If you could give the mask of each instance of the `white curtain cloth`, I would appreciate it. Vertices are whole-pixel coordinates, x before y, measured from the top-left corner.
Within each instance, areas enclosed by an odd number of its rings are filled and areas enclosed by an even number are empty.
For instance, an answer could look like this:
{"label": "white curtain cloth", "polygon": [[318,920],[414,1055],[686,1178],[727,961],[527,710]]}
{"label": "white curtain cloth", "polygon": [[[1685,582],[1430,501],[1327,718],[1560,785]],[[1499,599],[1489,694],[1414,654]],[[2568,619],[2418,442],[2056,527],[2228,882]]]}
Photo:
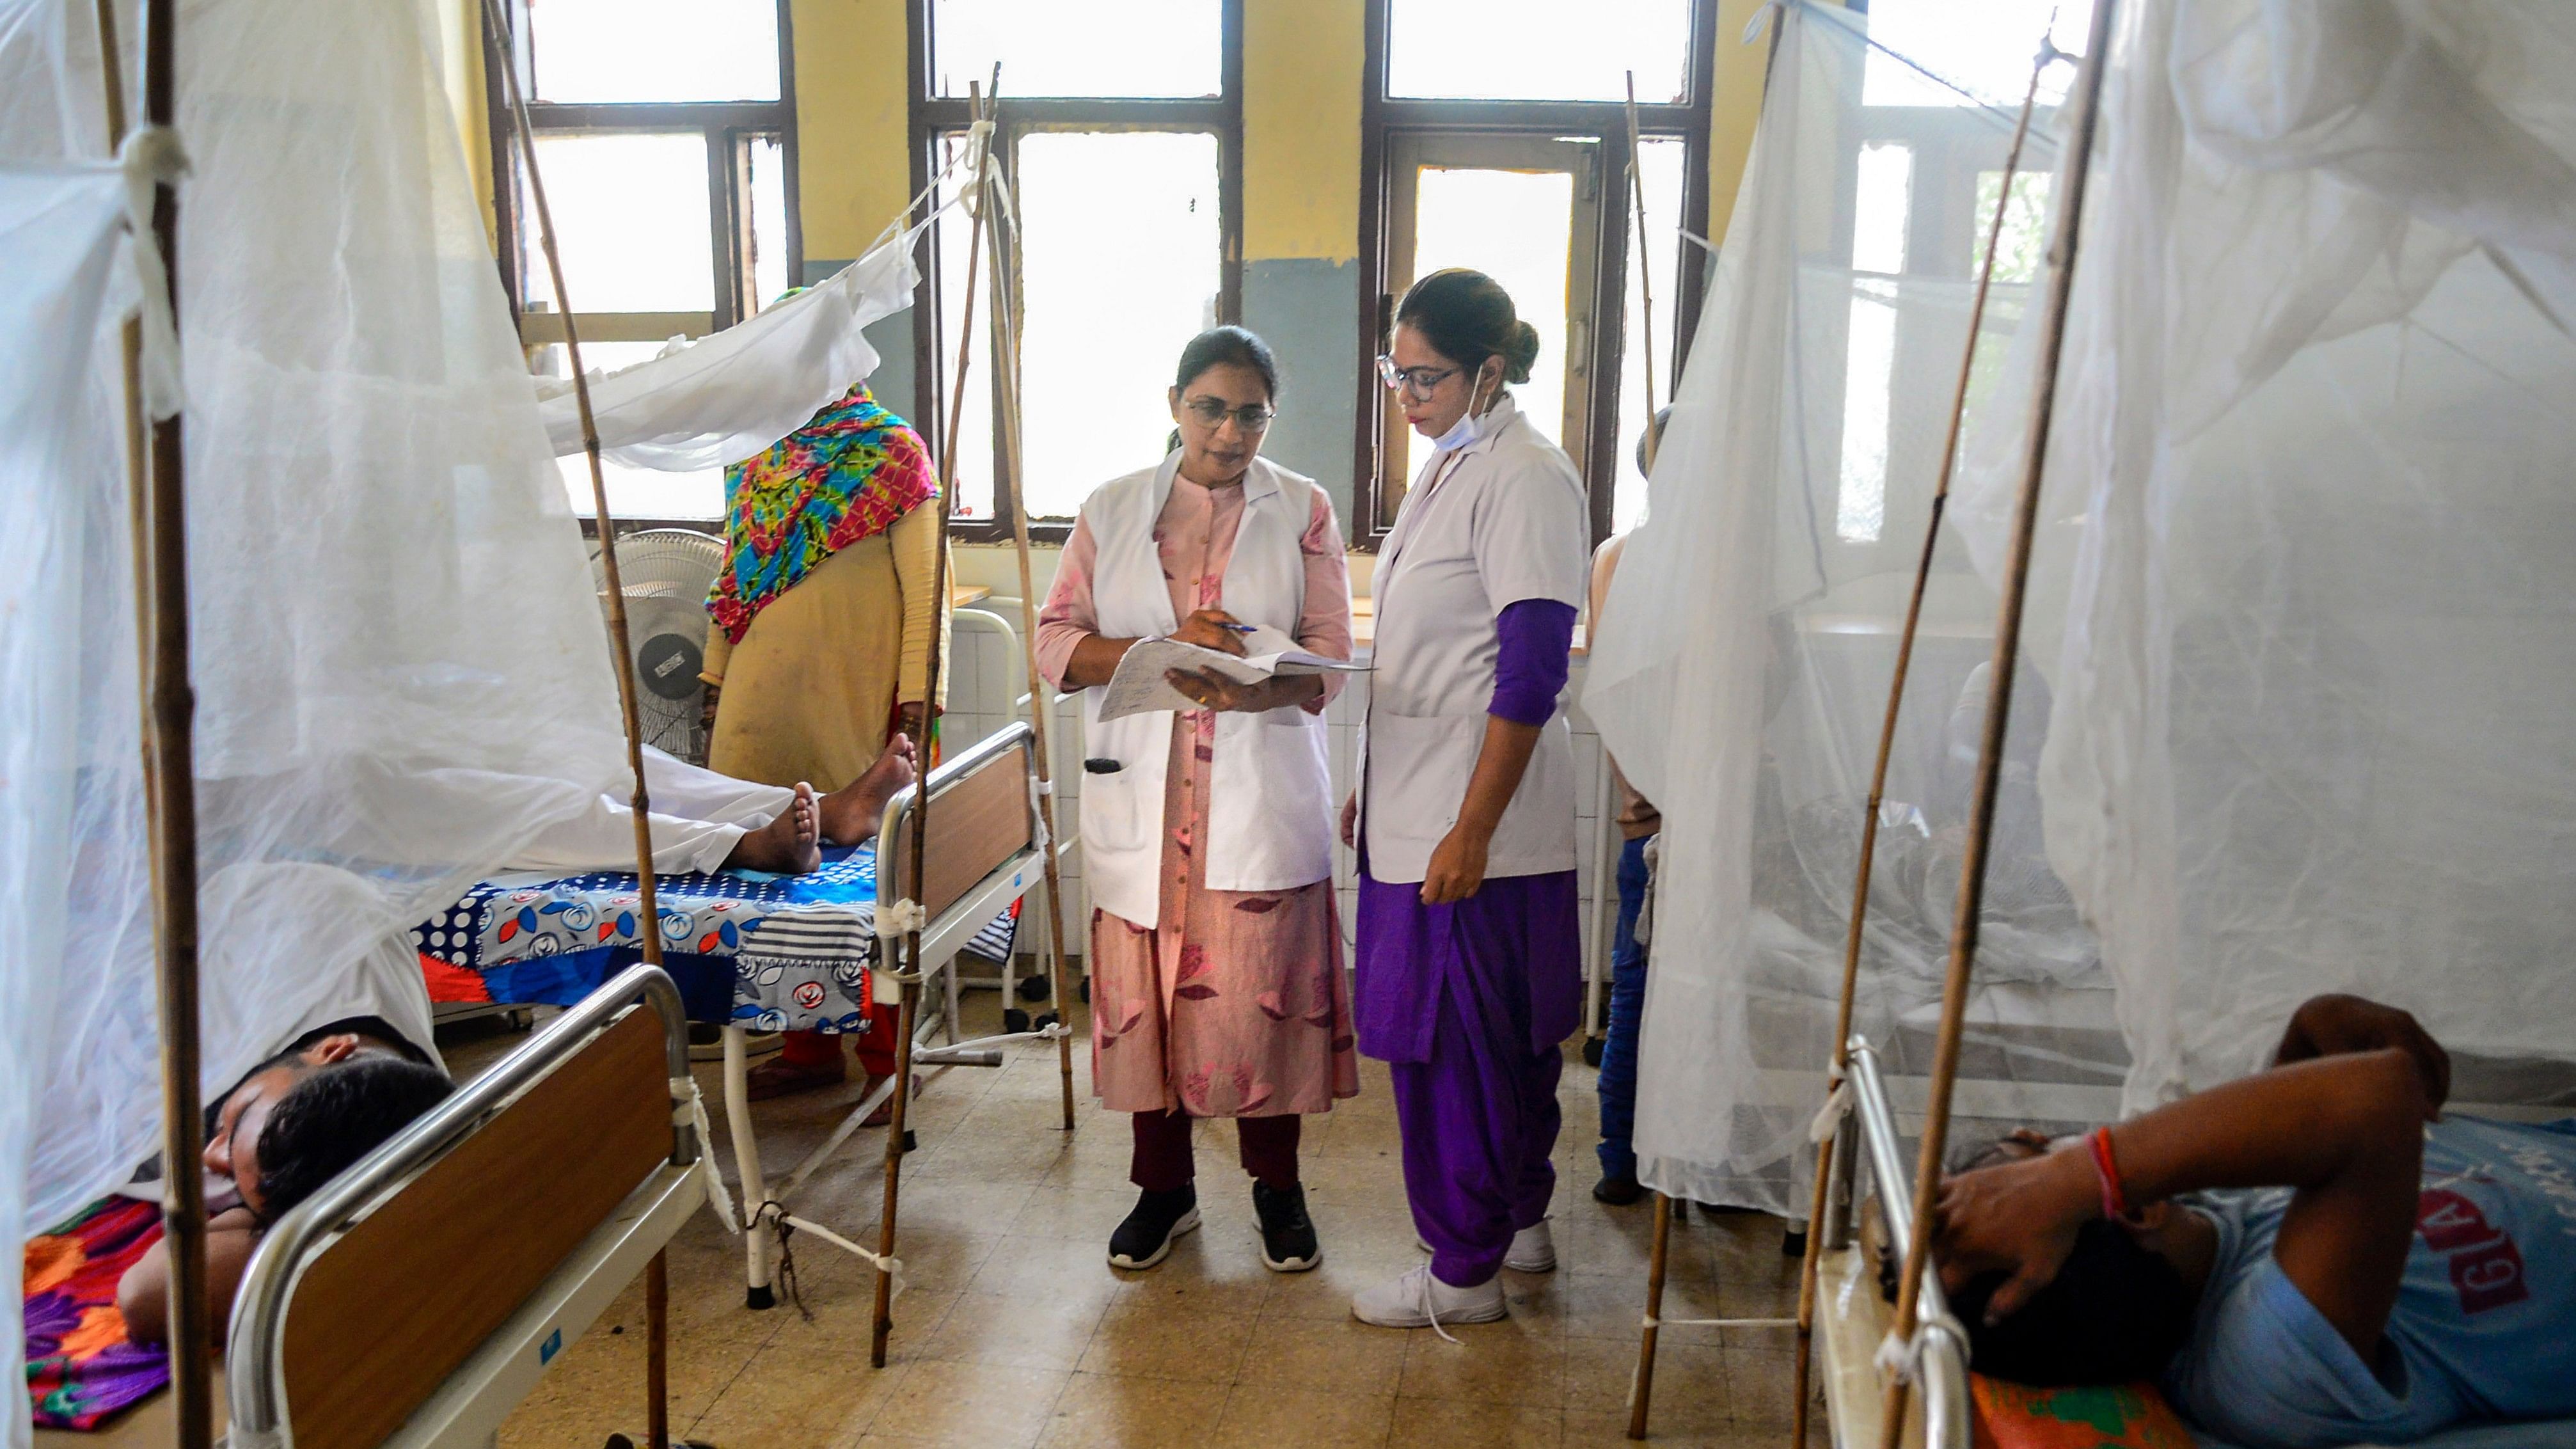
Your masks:
{"label": "white curtain cloth", "polygon": [[[2410,1008],[2458,1055],[2458,1099],[2575,1104],[2576,954],[2576,495],[2566,471],[2576,449],[2576,232],[2576,9],[2542,0],[2328,5],[2171,0],[2142,8],[2116,53],[2046,476],[2052,515],[2085,518],[2080,545],[2032,605],[2058,625],[2056,712],[2040,764],[2050,854],[2101,933],[2134,1063],[2126,1105],[2138,1108],[2257,1066],[2295,1003],[2318,990],[2352,990]],[[1981,434],[1962,515],[1982,559],[2000,554],[2019,418]],[[1999,399],[2026,390],[2027,350]]]}
{"label": "white curtain cloth", "polygon": [[[201,1087],[217,1091],[260,1057],[350,963],[401,934],[542,830],[621,786],[624,753],[599,608],[498,283],[440,79],[436,33],[412,0],[180,0],[177,127],[195,165],[184,187],[179,256],[204,992]],[[114,1184],[158,1146],[158,1065],[139,766],[134,616],[114,334],[100,337],[95,171],[61,203],[0,230],[0,534],[9,607],[0,620],[0,703],[9,771],[0,788],[0,1054],[0,1224],[39,1231]],[[0,151],[13,219],[26,213],[26,171],[109,154],[86,0],[0,0]],[[20,1395],[2,1422],[23,1443],[27,1411]]]}
{"label": "white curtain cloth", "polygon": [[[1923,78],[1908,70],[1901,105],[1870,105],[1872,71],[1902,63],[1870,49],[1858,18],[1793,5],[1784,13],[1758,137],[1650,485],[1650,513],[1626,546],[1606,629],[1591,653],[1584,706],[1630,779],[1662,807],[1665,822],[1635,1140],[1645,1181],[1674,1194],[1804,1214],[1798,1182],[1832,1040],[1862,813],[1966,330],[1986,202],[1997,192],[2014,118],[1949,90],[1950,106],[1922,105]],[[1903,1101],[1927,1068],[1973,770],[1996,596],[1951,537],[1939,553],[1888,782],[1855,1026],[1881,1046]],[[1986,979],[1971,1013],[1972,1112],[2072,1118],[2111,1102],[2125,1062],[2095,944],[2043,859],[2032,783],[2037,737],[2016,734],[1986,920]],[[2035,204],[2017,210],[1986,323],[1982,394],[2028,297]],[[2045,110],[2022,157],[2026,173],[2054,166]]]}
{"label": "white curtain cloth", "polygon": [[[2564,887],[2576,819],[2576,495],[2563,482],[2576,442],[2570,286],[2570,13],[2546,5],[2130,0],[2113,55],[2050,457],[1954,1135],[1969,1142],[2010,1120],[2095,1121],[2258,1066],[2294,1003],[2317,990],[2355,989],[2410,1007],[2460,1053],[2464,1098],[2569,1101],[2576,895]],[[1972,107],[1870,106],[1861,19],[1798,4],[1787,11],[1757,144],[1612,613],[1584,703],[1630,776],[1667,818],[1636,1135],[1645,1179],[1674,1193],[1803,1212],[1804,1131],[1821,1095],[1863,803],[1962,342],[1966,293],[2010,116]],[[2034,351],[2026,281],[1999,282],[1892,762],[1854,1024],[1886,1052],[1902,1112],[1927,1066]]]}
{"label": "white curtain cloth", "polygon": [[[886,240],[826,281],[733,326],[616,373],[593,372],[589,389],[604,458],[633,467],[675,472],[721,466],[759,455],[867,377],[881,360],[860,329],[910,305],[919,276],[912,259],[919,227]],[[568,379],[539,379],[540,409],[555,454],[580,454],[585,446],[573,383]]]}

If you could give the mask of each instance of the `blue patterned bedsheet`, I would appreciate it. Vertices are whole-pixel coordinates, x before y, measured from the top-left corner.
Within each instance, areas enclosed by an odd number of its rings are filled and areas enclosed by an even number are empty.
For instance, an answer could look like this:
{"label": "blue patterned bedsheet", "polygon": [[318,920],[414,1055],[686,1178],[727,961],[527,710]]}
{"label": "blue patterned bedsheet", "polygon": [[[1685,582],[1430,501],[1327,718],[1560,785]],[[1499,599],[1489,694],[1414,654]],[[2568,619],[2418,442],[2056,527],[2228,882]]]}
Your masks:
{"label": "blue patterned bedsheet", "polygon": [[[730,872],[656,878],[665,961],[696,1020],[737,1022],[763,1030],[865,1031],[874,957],[875,859],[872,844],[827,852],[823,869],[799,877]],[[418,952],[477,974],[495,1003],[570,1005],[641,956],[640,885],[634,873],[606,872],[542,881],[524,879],[482,883],[413,931]],[[977,934],[966,950],[993,962],[1006,960],[1014,944],[1017,903]]]}

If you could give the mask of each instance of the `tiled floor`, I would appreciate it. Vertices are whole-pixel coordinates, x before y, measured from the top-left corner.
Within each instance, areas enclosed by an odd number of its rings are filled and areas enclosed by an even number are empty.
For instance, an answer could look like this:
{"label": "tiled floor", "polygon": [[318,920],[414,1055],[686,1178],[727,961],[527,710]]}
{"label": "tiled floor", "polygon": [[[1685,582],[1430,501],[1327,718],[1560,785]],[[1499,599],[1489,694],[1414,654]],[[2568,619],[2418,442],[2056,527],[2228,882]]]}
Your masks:
{"label": "tiled floor", "polygon": [[[868,1365],[872,1279],[853,1258],[811,1241],[795,1244],[804,1307],[744,1309],[739,1244],[707,1213],[670,1247],[673,1430],[730,1449],[829,1449],[865,1443],[1000,1446],[1320,1445],[1533,1446],[1623,1443],[1653,1215],[1648,1204],[1609,1210],[1592,1201],[1593,1073],[1569,1053],[1555,1233],[1561,1266],[1551,1275],[1506,1274],[1511,1319],[1453,1330],[1458,1341],[1362,1326],[1348,1316],[1350,1292],[1421,1262],[1402,1195],[1394,1121],[1382,1067],[1365,1065],[1363,1095],[1306,1126],[1303,1171],[1326,1259],[1309,1274],[1272,1275],[1258,1259],[1249,1194],[1224,1123],[1200,1125],[1202,1227],[1154,1271],[1128,1275],[1105,1266],[1106,1237],[1130,1205],[1127,1126],[1089,1101],[1085,1053],[1076,1039],[1077,1132],[1061,1132],[1055,1051],[1041,1044],[1015,1048],[1003,1070],[955,1069],[931,1082],[914,1109],[921,1142],[902,1172],[900,1253],[912,1287],[897,1301],[888,1366]],[[1790,1448],[1791,1362],[1785,1330],[1666,1328],[1656,1374],[1654,1443]],[[641,1432],[644,1347],[640,1283],[561,1359],[500,1435],[506,1449],[598,1449],[609,1431]],[[1772,1316],[1793,1312],[1797,1264],[1781,1256],[1775,1220],[1694,1215],[1676,1224],[1665,1317]],[[805,1192],[803,1211],[870,1243],[882,1194],[882,1133],[867,1130]],[[766,1160],[791,1163],[829,1128],[846,1093],[762,1104]],[[995,996],[969,994],[970,1023],[999,1012]],[[720,1100],[712,1067],[700,1069],[710,1101]]]}

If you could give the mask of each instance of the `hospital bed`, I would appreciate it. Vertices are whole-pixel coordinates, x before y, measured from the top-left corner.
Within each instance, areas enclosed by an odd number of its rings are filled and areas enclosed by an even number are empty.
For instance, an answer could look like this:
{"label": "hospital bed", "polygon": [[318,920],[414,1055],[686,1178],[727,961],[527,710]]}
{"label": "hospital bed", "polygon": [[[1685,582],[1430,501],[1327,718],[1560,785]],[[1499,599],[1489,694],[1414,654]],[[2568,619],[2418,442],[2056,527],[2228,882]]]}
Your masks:
{"label": "hospital bed", "polygon": [[[706,1171],[690,1113],[675,1109],[674,1084],[687,1084],[686,1017],[670,977],[646,966],[623,972],[288,1214],[264,1238],[237,1293],[214,1420],[233,1449],[485,1446],[550,1365],[636,1277],[657,1270],[664,1246],[707,1198]],[[172,1443],[173,1401],[166,1391],[96,1433],[38,1432],[39,1445],[111,1449]],[[666,1316],[648,1312],[648,1361],[664,1363]],[[651,1373],[634,1406],[659,1423],[661,1378]]]}
{"label": "hospital bed", "polygon": [[[754,883],[733,875],[666,878],[659,907],[666,947],[663,958],[694,1020],[721,1025],[726,1126],[742,1192],[742,1204],[719,1203],[729,1228],[745,1237],[747,1307],[772,1308],[777,1238],[791,1228],[871,1260],[876,1256],[791,1208],[794,1195],[904,1083],[892,1078],[866,1094],[803,1161],[775,1181],[765,1171],[747,1096],[751,1034],[796,1029],[855,1030],[865,1002],[896,999],[895,958],[917,906],[922,932],[922,989],[930,999],[915,1028],[914,1068],[999,1067],[1009,1042],[1054,1037],[1064,1029],[1051,1020],[979,1040],[961,1040],[960,957],[970,949],[1007,958],[1011,951],[1009,910],[1043,878],[1034,732],[1014,720],[934,768],[925,783],[896,794],[884,812],[875,842],[810,876]],[[565,1000],[635,953],[633,877],[610,873],[555,882],[486,883],[415,932],[425,953],[475,962],[494,1005]],[[912,835],[925,787],[933,804],[921,885],[909,879]],[[476,954],[498,945],[498,962]]]}

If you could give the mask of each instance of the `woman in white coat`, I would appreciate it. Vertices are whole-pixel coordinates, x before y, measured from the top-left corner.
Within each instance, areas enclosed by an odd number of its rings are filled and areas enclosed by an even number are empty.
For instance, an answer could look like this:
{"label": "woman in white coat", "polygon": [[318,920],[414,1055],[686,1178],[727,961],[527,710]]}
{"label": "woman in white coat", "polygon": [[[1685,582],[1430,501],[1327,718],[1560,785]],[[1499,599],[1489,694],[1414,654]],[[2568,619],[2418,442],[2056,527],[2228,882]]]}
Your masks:
{"label": "woman in white coat", "polygon": [[1377,628],[1361,782],[1344,812],[1343,833],[1361,850],[1356,999],[1361,1050],[1390,1062],[1409,1205],[1431,1263],[1354,1296],[1355,1317],[1392,1328],[1495,1320],[1506,1313],[1498,1270],[1549,1271],[1556,1261],[1545,1219],[1553,1189],[1560,1045],[1575,1026],[1580,979],[1572,742],[1556,703],[1567,679],[1571,630],[1587,585],[1588,515],[1581,478],[1566,455],[1518,413],[1505,385],[1527,380],[1538,342],[1501,287],[1479,272],[1447,269],[1417,281],[1398,308],[1390,353],[1379,364],[1413,428],[1434,443],[1378,559]]}
{"label": "woman in white coat", "polygon": [[1245,687],[1202,672],[1166,676],[1198,709],[1099,719],[1105,686],[1133,643],[1162,636],[1242,655],[1246,629],[1267,625],[1313,654],[1348,659],[1352,641],[1344,546],[1329,498],[1314,482],[1259,457],[1278,387],[1271,351],[1243,328],[1218,327],[1188,344],[1169,397],[1177,445],[1160,464],[1105,484],[1084,503],[1039,623],[1040,671],[1062,688],[1084,690],[1086,768],[1079,807],[1085,881],[1094,901],[1090,948],[1095,1090],[1107,1108],[1132,1114],[1137,1205],[1111,1236],[1109,1262],[1124,1269],[1152,1268],[1198,1220],[1191,1145],[1192,1118],[1234,1117],[1267,1265],[1278,1272],[1310,1269],[1321,1257],[1296,1166],[1301,1117],[1358,1092],[1354,1036],[1331,873],[1332,805],[1323,714],[1338,677],[1283,678]]}

